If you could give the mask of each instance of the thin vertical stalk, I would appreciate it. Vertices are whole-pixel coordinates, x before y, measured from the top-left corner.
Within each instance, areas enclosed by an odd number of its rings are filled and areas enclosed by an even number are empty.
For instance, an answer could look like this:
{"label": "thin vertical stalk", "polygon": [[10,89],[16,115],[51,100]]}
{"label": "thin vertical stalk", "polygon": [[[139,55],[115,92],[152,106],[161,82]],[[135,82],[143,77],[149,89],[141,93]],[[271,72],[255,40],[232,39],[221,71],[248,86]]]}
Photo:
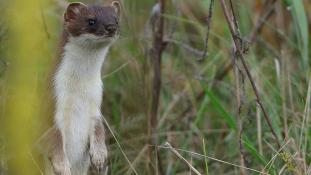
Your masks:
{"label": "thin vertical stalk", "polygon": [[213,10],[214,0],[211,0],[210,2],[208,15],[207,20],[207,31],[205,41],[205,46],[202,56],[202,60],[204,60],[208,53],[208,45],[209,37],[211,26],[211,18],[212,20]]}
{"label": "thin vertical stalk", "polygon": [[[258,91],[254,81],[248,67],[246,63],[242,49],[240,43],[240,38],[236,37],[240,35],[238,32],[240,30],[236,29],[235,28],[235,23],[237,22],[232,21],[232,18],[231,18],[224,0],[221,0],[220,2],[226,19],[231,33],[234,44],[236,48],[237,54],[239,57],[245,70],[247,76],[250,82],[256,98],[256,100],[260,107],[263,113],[265,119],[277,144],[277,145],[279,149],[281,145],[276,133],[274,129],[273,128],[272,123],[269,116],[265,109],[263,105]],[[235,16],[234,19],[236,19]]]}
{"label": "thin vertical stalk", "polygon": [[[236,62],[236,58],[234,56],[233,60],[234,72],[235,78],[236,98],[238,109],[237,115],[239,130],[239,135],[238,133],[239,139],[239,144],[240,158],[240,162],[241,166],[245,167],[245,160],[243,152],[244,148],[243,149],[242,139],[243,125],[241,116],[243,105],[242,98],[241,100],[242,94],[244,92],[241,92],[240,81],[239,79],[240,75],[239,71],[235,62]],[[242,169],[241,167],[241,175],[246,175],[246,173],[245,169]]]}
{"label": "thin vertical stalk", "polygon": [[[151,56],[153,67],[153,72],[152,93],[151,109],[149,121],[150,137],[150,143],[151,145],[155,145],[157,150],[157,148],[158,144],[158,135],[157,131],[158,119],[157,120],[158,114],[159,105],[161,86],[161,65],[162,55],[164,48],[163,36],[164,34],[164,19],[163,15],[165,11],[165,0],[158,0],[158,4],[160,8],[158,19],[155,25],[153,40],[153,47],[151,50]],[[157,163],[160,175],[164,173],[162,169],[160,156],[158,152],[156,149],[156,151]]]}

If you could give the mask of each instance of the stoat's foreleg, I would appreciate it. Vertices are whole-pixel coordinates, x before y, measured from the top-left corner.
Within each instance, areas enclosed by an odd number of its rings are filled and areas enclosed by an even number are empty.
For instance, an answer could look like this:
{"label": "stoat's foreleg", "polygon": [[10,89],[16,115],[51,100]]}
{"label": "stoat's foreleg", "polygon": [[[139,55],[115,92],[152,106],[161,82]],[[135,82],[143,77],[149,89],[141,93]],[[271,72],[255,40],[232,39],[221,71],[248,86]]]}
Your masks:
{"label": "stoat's foreleg", "polygon": [[63,142],[64,143],[62,135],[59,129],[55,128],[52,132],[51,135],[52,146],[50,152],[50,159],[54,173],[56,175],[71,175],[70,168],[70,164],[68,159],[65,153],[64,146]]}
{"label": "stoat's foreleg", "polygon": [[107,156],[107,148],[105,142],[105,132],[104,127],[101,120],[100,119],[96,119],[95,122],[95,126],[93,132],[91,133],[90,140],[90,156],[92,165],[99,171],[101,172],[102,171],[107,167],[105,167],[105,163]]}

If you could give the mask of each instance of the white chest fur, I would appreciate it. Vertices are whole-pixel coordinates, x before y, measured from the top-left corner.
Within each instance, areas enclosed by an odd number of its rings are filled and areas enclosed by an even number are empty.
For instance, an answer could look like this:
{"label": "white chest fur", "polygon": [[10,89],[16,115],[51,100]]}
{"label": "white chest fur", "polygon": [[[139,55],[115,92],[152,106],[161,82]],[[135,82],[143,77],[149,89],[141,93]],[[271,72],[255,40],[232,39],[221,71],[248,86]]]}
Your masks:
{"label": "white chest fur", "polygon": [[79,160],[85,151],[88,141],[90,133],[94,127],[94,119],[95,119],[101,116],[100,109],[102,94],[101,68],[109,48],[109,46],[99,49],[84,47],[68,42],[65,46],[62,61],[55,75],[54,86],[55,86],[56,106],[55,121],[57,126],[61,131],[65,145],[65,150],[70,162],[74,163],[74,162]]}

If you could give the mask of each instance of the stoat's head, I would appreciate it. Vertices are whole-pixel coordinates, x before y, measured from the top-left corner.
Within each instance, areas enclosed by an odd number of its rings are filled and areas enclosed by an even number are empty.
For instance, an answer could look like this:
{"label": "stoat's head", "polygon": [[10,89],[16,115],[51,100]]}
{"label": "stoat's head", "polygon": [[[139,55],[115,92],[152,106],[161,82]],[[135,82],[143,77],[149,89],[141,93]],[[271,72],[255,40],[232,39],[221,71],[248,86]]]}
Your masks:
{"label": "stoat's head", "polygon": [[82,3],[73,3],[69,4],[64,15],[64,25],[65,29],[69,34],[71,39],[77,42],[82,42],[88,44],[95,44],[100,43],[108,45],[117,39],[119,34],[119,25],[120,9],[120,5],[118,1],[114,1],[110,6],[88,6]]}

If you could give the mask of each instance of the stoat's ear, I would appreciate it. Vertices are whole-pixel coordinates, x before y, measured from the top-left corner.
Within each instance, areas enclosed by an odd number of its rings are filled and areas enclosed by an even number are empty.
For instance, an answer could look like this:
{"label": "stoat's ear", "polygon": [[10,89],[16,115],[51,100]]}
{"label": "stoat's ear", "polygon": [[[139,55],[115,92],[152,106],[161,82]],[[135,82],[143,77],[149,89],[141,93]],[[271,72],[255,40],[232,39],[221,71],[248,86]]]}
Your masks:
{"label": "stoat's ear", "polygon": [[84,4],[79,2],[72,2],[74,3],[70,3],[67,7],[66,11],[64,15],[64,18],[65,22],[68,22],[73,19],[80,13],[82,9],[87,8],[87,5]]}
{"label": "stoat's ear", "polygon": [[118,15],[119,17],[121,13],[121,5],[119,1],[113,1],[111,4],[111,5],[115,10],[115,11]]}

